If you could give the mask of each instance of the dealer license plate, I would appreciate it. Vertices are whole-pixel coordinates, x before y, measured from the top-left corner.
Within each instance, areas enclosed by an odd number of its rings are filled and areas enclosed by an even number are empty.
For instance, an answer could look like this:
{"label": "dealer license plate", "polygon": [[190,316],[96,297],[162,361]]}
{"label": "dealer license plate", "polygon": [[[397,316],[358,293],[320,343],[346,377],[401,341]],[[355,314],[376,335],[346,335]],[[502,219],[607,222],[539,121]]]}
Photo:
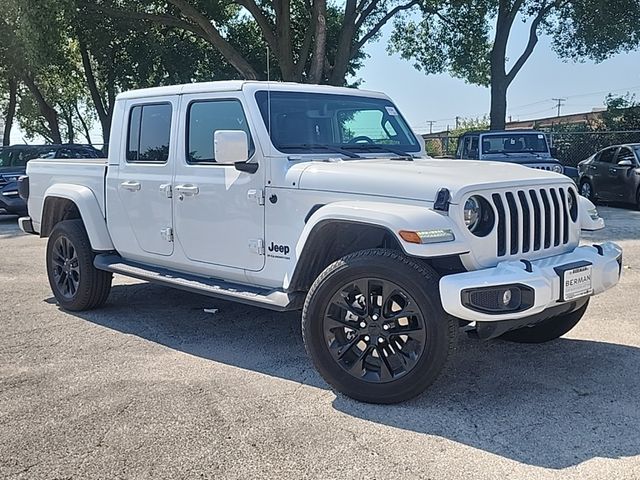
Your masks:
{"label": "dealer license plate", "polygon": [[562,273],[561,278],[563,283],[562,294],[562,301],[569,301],[584,296],[589,295],[593,293],[592,280],[592,265],[584,265],[578,267],[567,269]]}

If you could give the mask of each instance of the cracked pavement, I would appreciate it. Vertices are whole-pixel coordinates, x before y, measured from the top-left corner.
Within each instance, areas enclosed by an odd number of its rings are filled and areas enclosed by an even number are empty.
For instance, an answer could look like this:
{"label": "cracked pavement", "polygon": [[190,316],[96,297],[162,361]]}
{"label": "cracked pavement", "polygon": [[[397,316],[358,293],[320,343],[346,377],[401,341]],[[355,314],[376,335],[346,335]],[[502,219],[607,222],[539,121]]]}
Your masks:
{"label": "cracked pavement", "polygon": [[[44,268],[45,240],[19,233],[14,217],[0,217],[0,478],[15,479],[101,478],[350,479],[424,478],[437,479],[607,478],[640,479],[640,340],[637,298],[640,287],[640,212],[622,208],[599,207],[609,226],[605,231],[589,234],[585,241],[616,240],[625,248],[623,280],[617,288],[593,299],[583,322],[563,338],[545,345],[516,345],[501,341],[480,342],[461,336],[456,359],[431,389],[413,401],[391,407],[361,404],[332,392],[311,366],[300,339],[299,313],[280,314],[116,277],[111,297],[104,309],[76,314],[61,311],[51,297]],[[214,315],[203,309],[219,309]]]}

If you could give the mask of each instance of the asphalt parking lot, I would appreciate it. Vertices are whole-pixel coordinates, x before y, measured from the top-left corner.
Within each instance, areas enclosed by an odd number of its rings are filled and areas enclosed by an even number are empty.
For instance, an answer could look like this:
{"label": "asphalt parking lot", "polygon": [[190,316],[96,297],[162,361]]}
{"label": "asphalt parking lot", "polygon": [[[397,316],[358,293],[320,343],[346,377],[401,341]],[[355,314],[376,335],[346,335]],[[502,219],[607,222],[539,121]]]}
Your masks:
{"label": "asphalt parking lot", "polygon": [[383,479],[408,478],[453,479],[592,478],[640,479],[640,211],[600,206],[609,228],[588,237],[585,241],[616,240],[625,248],[624,276],[619,287],[593,299],[584,320],[564,338],[544,345],[516,345],[500,341],[480,342],[462,337],[454,364],[427,393],[408,403],[392,406],[365,405],[333,393],[314,371],[303,349],[298,313],[279,314],[116,277],[108,305],[99,311],[75,314],[60,311],[51,296],[44,268],[45,241],[19,232],[14,217],[0,217],[0,478],[48,479],[77,478],[208,478],[245,479],[262,478]]}

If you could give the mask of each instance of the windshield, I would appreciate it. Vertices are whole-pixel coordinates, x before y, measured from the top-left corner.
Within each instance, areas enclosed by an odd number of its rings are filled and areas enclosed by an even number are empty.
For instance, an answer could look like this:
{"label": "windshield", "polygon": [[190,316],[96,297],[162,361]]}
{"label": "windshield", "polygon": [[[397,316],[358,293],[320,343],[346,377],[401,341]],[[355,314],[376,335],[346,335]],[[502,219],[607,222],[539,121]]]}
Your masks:
{"label": "windshield", "polygon": [[408,125],[389,100],[346,95],[299,92],[277,92],[258,91],[255,96],[265,124],[271,131],[271,139],[277,149],[286,153],[299,153],[303,151],[326,152],[339,149],[355,152],[380,152],[402,154],[420,151],[420,146]]}
{"label": "windshield", "polygon": [[482,154],[499,154],[522,153],[549,153],[548,148],[544,134],[530,134],[515,133],[513,134],[491,135],[482,135]]}

